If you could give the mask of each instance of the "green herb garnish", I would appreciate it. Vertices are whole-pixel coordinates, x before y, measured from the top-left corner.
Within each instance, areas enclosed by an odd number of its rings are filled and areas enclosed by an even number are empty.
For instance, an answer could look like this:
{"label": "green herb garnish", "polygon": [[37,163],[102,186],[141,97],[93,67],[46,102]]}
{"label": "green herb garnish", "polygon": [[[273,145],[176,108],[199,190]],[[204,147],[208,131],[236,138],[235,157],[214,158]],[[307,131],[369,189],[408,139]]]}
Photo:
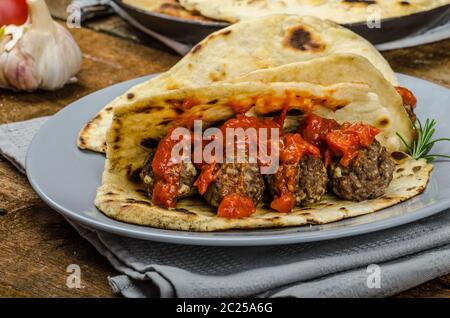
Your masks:
{"label": "green herb garnish", "polygon": [[5,26],[1,27],[0,28],[0,40],[3,36],[5,31]]}
{"label": "green herb garnish", "polygon": [[397,133],[402,142],[408,149],[408,153],[412,158],[417,160],[422,158],[430,162],[434,161],[437,158],[450,158],[450,155],[434,154],[429,154],[435,144],[442,141],[450,141],[450,138],[442,138],[431,140],[435,132],[436,120],[426,119],[424,126],[417,118],[417,123],[414,125],[416,129],[417,135],[415,140],[409,145],[401,135]]}

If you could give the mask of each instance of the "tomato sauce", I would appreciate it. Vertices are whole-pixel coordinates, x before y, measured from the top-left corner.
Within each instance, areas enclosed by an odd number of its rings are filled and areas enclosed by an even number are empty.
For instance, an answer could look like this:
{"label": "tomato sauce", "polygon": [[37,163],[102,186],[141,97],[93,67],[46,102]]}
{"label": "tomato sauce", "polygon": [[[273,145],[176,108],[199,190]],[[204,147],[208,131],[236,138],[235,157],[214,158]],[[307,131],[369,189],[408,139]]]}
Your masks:
{"label": "tomato sauce", "polygon": [[296,134],[288,133],[281,139],[280,152],[280,164],[294,164],[298,163],[302,159],[305,154],[310,154],[320,158],[320,150],[316,147],[305,140],[304,140],[300,134]]}
{"label": "tomato sauce", "polygon": [[193,98],[186,98],[183,102],[181,106],[182,109],[186,110],[191,109],[191,108],[200,104],[202,103],[198,100]]}
{"label": "tomato sauce", "polygon": [[[249,144],[253,142],[257,145],[256,149],[258,157],[258,163],[263,165],[264,158],[262,158],[263,151],[258,147],[265,144],[265,150],[270,154],[273,136],[271,134],[271,129],[277,129],[280,136],[282,132],[281,126],[275,121],[271,119],[265,118],[262,119],[239,114],[234,118],[229,120],[223,124],[220,128],[224,137],[226,136],[226,129],[235,129],[242,128],[244,131],[250,128],[254,128],[256,132],[256,140],[249,140],[248,135],[245,135],[245,154],[249,156]],[[228,149],[227,145],[232,144],[236,146],[237,142],[236,138],[230,140],[225,139],[223,142],[224,156],[228,155],[235,156],[237,149],[234,147],[235,154],[228,154],[224,151]],[[261,128],[267,131],[267,135],[261,135],[260,130]],[[278,141],[274,141],[275,144]]]}
{"label": "tomato sauce", "polygon": [[295,205],[295,197],[293,193],[288,191],[289,192],[285,192],[279,196],[276,196],[273,200],[270,205],[270,207],[276,211],[283,213],[287,213],[291,212]]}
{"label": "tomato sauce", "polygon": [[247,217],[255,213],[256,209],[253,202],[251,198],[238,194],[231,194],[224,197],[219,206],[217,214],[219,217],[230,218],[242,218]]}
{"label": "tomato sauce", "polygon": [[277,124],[281,127],[285,126],[284,125],[285,120],[287,116],[287,114],[289,110],[289,104],[285,103],[283,106],[282,110],[280,114],[276,120],[275,120]]}
{"label": "tomato sauce", "polygon": [[165,137],[160,142],[156,150],[152,164],[152,168],[155,180],[152,198],[152,202],[156,205],[168,208],[176,208],[176,197],[178,193],[180,185],[180,174],[182,166],[182,163],[175,163],[172,157],[172,148],[182,139],[172,138],[173,129],[171,129]]}
{"label": "tomato sauce", "polygon": [[325,151],[327,147],[326,142],[326,135],[333,130],[340,129],[341,125],[337,121],[330,119],[326,119],[316,115],[312,114],[308,114],[305,118],[302,127],[302,134],[305,140],[314,145],[323,151]]}
{"label": "tomato sauce", "polygon": [[326,137],[326,141],[332,154],[341,156],[340,164],[345,167],[349,165],[353,158],[355,158],[359,153],[360,149],[368,147],[374,142],[375,138],[381,131],[373,126],[362,124],[353,124],[345,123],[340,129],[329,132]]}
{"label": "tomato sauce", "polygon": [[344,166],[348,166],[353,158],[359,154],[360,149],[368,147],[374,142],[375,138],[381,131],[373,126],[364,124],[351,124],[347,123],[341,124],[331,119],[326,119],[309,113],[305,119],[302,128],[302,135],[307,141],[320,148],[323,154],[325,166],[328,167],[331,162],[332,158],[337,156],[341,157],[340,163]]}
{"label": "tomato sauce", "polygon": [[[283,108],[280,116],[276,120],[251,117],[240,114],[224,123],[220,128],[223,137],[221,141],[226,159],[227,143],[236,143],[236,137],[226,141],[226,128],[241,129],[255,128],[256,134],[256,140],[251,140],[257,144],[258,163],[260,167],[265,164],[260,157],[261,153],[260,144],[265,144],[267,153],[272,151],[271,146],[276,145],[279,150],[279,167],[273,178],[276,195],[270,204],[271,208],[277,211],[286,213],[291,211],[295,205],[296,177],[300,162],[305,155],[310,155],[319,158],[321,155],[327,166],[334,157],[341,157],[340,163],[345,166],[349,165],[352,159],[358,155],[360,149],[367,147],[374,142],[376,136],[381,131],[371,125],[345,123],[341,125],[334,120],[322,118],[312,114],[307,115],[302,126],[300,133],[289,133],[283,134],[282,128],[288,109],[287,103]],[[183,164],[174,162],[171,157],[172,148],[182,139],[171,138],[172,128],[160,142],[156,151],[152,165],[155,181],[152,200],[155,205],[170,208],[175,208],[180,185],[180,175]],[[217,216],[228,218],[240,218],[249,216],[256,211],[255,205],[250,197],[237,193],[226,196],[219,205]],[[213,159],[213,163],[204,162],[197,165],[201,170],[200,174],[194,184],[197,188],[200,194],[204,194],[216,177],[215,172],[217,165]],[[279,135],[278,140],[274,140],[270,129],[278,129]],[[196,101],[192,100],[182,106],[187,108],[195,106]],[[266,129],[267,133],[263,135],[259,132],[260,127]],[[248,155],[249,140],[246,139],[246,155]],[[202,142],[203,148],[209,142]],[[235,105],[237,108],[247,106]],[[214,135],[213,139],[222,137]],[[247,133],[244,138],[248,138]]]}
{"label": "tomato sauce", "polygon": [[220,128],[224,133],[226,128],[244,128],[242,129],[253,128],[257,129],[260,128],[281,128],[276,122],[271,119],[267,118],[260,118],[239,114],[234,118],[230,119],[223,124]]}
{"label": "tomato sauce", "polygon": [[413,93],[409,90],[407,88],[401,87],[396,87],[396,89],[400,96],[402,97],[403,103],[410,106],[414,109],[417,105],[417,100]]}
{"label": "tomato sauce", "polygon": [[199,193],[202,195],[205,193],[210,183],[214,181],[216,177],[214,174],[215,164],[216,163],[211,163],[213,164],[203,164],[201,168],[201,172],[194,184],[197,188]]}
{"label": "tomato sauce", "polygon": [[297,133],[295,134],[289,133],[284,135],[280,142],[280,157],[278,170],[273,177],[273,182],[275,190],[278,194],[271,203],[271,208],[279,212],[290,212],[295,205],[295,198],[294,193],[297,187],[297,182],[296,178],[298,170],[298,166],[304,155],[312,155],[318,158],[320,157],[320,149],[303,139],[301,135]]}
{"label": "tomato sauce", "polygon": [[348,101],[322,97],[316,97],[305,91],[300,92],[287,89],[281,94],[270,94],[250,97],[232,100],[226,105],[235,111],[233,112],[242,114],[248,111],[251,107],[255,107],[256,111],[260,110],[262,114],[268,114],[281,109],[284,110],[291,108],[301,110],[306,113],[310,113],[318,106],[323,106],[333,110],[334,111],[341,107],[347,105]]}

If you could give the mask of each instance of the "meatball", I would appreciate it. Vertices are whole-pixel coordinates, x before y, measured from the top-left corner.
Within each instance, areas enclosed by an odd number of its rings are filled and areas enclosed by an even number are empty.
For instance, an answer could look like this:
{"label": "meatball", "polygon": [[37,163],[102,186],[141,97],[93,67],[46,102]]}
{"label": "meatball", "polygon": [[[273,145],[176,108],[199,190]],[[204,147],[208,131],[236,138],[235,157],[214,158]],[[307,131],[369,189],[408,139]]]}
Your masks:
{"label": "meatball", "polygon": [[231,194],[238,194],[247,196],[252,199],[255,206],[261,201],[265,187],[263,178],[256,163],[225,163],[221,164],[217,164],[214,173],[216,177],[209,185],[204,195],[204,197],[209,204],[216,207],[219,206],[224,197]]}
{"label": "meatball", "polygon": [[316,158],[312,156],[305,156],[300,163],[300,167],[298,173],[299,182],[295,196],[297,205],[302,206],[318,202],[320,201],[326,192],[328,180],[327,171],[323,162],[320,158]]}
{"label": "meatball", "polygon": [[[299,163],[295,165],[288,165],[280,166],[276,173],[271,175],[267,175],[266,179],[271,195],[275,196],[280,195],[281,188],[285,187],[294,194],[297,207],[298,206],[304,206],[315,203],[320,201],[325,193],[328,181],[327,171],[321,159],[310,155],[308,155],[303,157]],[[292,174],[294,174],[294,178],[288,177]]]}
{"label": "meatball", "polygon": [[[193,163],[189,162],[190,163],[180,163],[181,167],[180,182],[177,198],[178,199],[191,196],[196,193],[196,187],[193,185],[197,177],[197,171]],[[154,151],[152,151],[147,158],[144,164],[140,177],[146,188],[150,198],[152,197],[153,190],[154,184],[154,176],[152,168],[152,164],[154,156]]]}
{"label": "meatball", "polygon": [[348,167],[344,167],[337,161],[333,162],[330,166],[329,170],[330,188],[338,197],[348,200],[356,201],[360,201],[372,199],[382,196],[385,192],[393,178],[393,173],[395,168],[395,164],[389,156],[385,148],[376,140],[372,145],[360,151],[360,154],[352,161]]}

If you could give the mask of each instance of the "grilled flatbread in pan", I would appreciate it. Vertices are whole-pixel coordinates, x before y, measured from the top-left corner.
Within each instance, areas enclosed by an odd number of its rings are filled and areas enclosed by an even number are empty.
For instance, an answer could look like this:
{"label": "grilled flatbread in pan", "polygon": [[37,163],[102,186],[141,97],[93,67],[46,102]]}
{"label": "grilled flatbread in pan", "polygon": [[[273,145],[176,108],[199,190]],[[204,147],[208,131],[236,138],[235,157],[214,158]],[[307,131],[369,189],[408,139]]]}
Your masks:
{"label": "grilled flatbread in pan", "polygon": [[155,78],[133,88],[110,103],[82,128],[79,135],[78,144],[80,148],[101,152],[105,152],[106,148],[105,135],[111,123],[114,108],[123,105],[131,105],[138,99],[146,97],[156,93],[187,87],[205,86],[217,82],[232,80],[256,70],[271,68],[291,63],[310,60],[335,53],[350,53],[364,57],[381,72],[386,80],[397,86],[397,79],[389,65],[375,48],[367,41],[350,31],[334,23],[310,17],[304,17],[289,15],[275,15],[254,20],[249,20],[235,24],[212,34],[193,48],[194,49],[168,71]]}
{"label": "grilled flatbread in pan", "polygon": [[157,13],[165,14],[167,15],[185,19],[201,21],[209,21],[210,19],[184,9],[177,0],[123,0],[122,2],[127,5],[132,6],[139,9]]}
{"label": "grilled flatbread in pan", "polygon": [[376,18],[385,19],[399,17],[433,9],[445,5],[450,4],[450,0],[407,0],[409,1],[393,0],[356,1],[344,0],[179,0],[180,4],[189,11],[198,12],[202,15],[209,18],[233,23],[247,19],[259,17],[274,14],[288,13],[289,14],[299,14],[307,16],[314,16],[323,19],[327,19],[342,24],[346,24],[362,22],[369,20],[372,21]]}
{"label": "grilled flatbread in pan", "polygon": [[[398,129],[393,125],[383,125],[387,122],[409,121],[407,114],[398,110],[397,96],[393,94],[380,98],[372,87],[364,83],[332,83],[331,79],[327,85],[298,82],[253,82],[219,83],[202,87],[180,89],[136,99],[134,104],[115,108],[112,124],[107,137],[107,157],[102,186],[98,190],[95,204],[105,214],[120,221],[166,229],[194,231],[213,231],[233,229],[248,229],[316,224],[322,224],[377,211],[408,199],[422,192],[426,187],[432,167],[423,160],[416,161],[397,151],[403,149],[394,137]],[[378,127],[381,132],[377,137],[378,142],[391,153],[395,167],[392,181],[383,195],[375,199],[358,202],[343,200],[331,195],[324,196],[319,202],[301,207],[296,207],[289,213],[279,213],[267,206],[259,204],[254,214],[241,218],[231,218],[217,217],[215,209],[198,196],[179,200],[175,208],[169,209],[159,207],[153,204],[140,177],[147,157],[158,140],[164,136],[171,127],[183,126],[193,118],[202,119],[205,126],[216,125],[236,115],[233,105],[239,104],[242,111],[253,109],[253,114],[260,116],[282,109],[285,100],[290,100],[290,109],[305,110],[306,104],[312,112],[325,118],[332,118],[340,122],[363,122]],[[371,75],[379,78],[373,82],[383,83],[384,79],[378,71],[374,70]],[[196,100],[194,106],[184,107],[192,100]],[[333,72],[333,64],[328,64],[329,72]],[[289,99],[294,95],[298,98],[293,100]],[[413,134],[405,130],[404,134]]]}

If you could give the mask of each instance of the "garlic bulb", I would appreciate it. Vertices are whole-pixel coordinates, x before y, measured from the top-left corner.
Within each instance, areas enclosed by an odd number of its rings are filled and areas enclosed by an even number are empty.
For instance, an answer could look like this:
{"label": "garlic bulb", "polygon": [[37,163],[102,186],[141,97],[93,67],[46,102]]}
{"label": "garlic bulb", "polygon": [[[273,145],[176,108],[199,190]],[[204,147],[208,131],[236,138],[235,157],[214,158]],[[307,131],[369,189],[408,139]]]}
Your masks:
{"label": "garlic bulb", "polygon": [[0,30],[0,87],[17,90],[32,91],[37,89],[54,90],[62,87],[80,70],[82,56],[79,48],[69,32],[62,26],[52,19],[44,0],[27,0],[29,11],[29,17],[27,22],[21,26],[9,25]]}

